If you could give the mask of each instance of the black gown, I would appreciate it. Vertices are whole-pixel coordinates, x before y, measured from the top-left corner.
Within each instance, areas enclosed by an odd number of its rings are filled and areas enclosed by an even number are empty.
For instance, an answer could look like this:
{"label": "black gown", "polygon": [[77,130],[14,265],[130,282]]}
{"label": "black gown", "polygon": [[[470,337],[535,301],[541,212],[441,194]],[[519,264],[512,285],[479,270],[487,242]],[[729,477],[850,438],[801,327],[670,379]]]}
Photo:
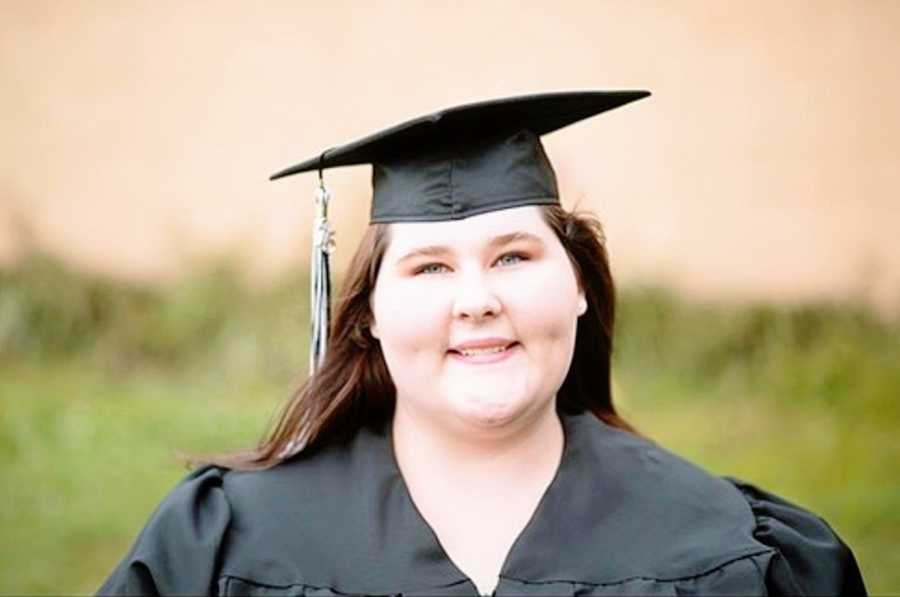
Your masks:
{"label": "black gown", "polygon": [[[556,595],[865,594],[863,581],[851,551],[821,518],[746,483],[715,477],[651,443],[603,424],[591,415],[562,415],[566,443],[559,469],[530,520],[513,545],[502,567],[495,595]],[[361,430],[351,442],[296,457],[265,472],[236,472],[208,466],[189,475],[159,506],[127,555],[103,585],[99,594],[344,595],[477,595],[476,587],[451,561],[413,503],[394,459],[389,424],[384,431]]]}

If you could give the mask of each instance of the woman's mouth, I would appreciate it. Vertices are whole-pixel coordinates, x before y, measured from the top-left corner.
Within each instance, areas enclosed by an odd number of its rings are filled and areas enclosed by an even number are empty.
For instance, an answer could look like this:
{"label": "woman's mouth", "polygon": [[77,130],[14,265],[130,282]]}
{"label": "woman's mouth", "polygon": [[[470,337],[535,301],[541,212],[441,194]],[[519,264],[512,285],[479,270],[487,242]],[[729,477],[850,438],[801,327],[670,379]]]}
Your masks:
{"label": "woman's mouth", "polygon": [[454,349],[450,349],[448,352],[450,356],[459,361],[470,364],[483,364],[496,363],[504,360],[513,354],[519,345],[517,341],[510,344],[481,347],[473,347]]}

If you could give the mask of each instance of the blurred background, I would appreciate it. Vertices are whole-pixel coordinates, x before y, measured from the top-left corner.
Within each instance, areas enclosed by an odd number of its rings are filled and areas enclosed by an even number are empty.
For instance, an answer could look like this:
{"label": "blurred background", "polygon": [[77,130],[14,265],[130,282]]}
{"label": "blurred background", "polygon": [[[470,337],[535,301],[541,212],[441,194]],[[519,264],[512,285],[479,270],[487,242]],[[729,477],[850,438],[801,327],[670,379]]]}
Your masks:
{"label": "blurred background", "polygon": [[[650,89],[652,97],[544,138],[567,205],[596,211],[604,222],[620,296],[615,358],[616,399],[625,417],[666,447],[717,473],[745,478],[823,515],[854,549],[871,593],[900,592],[900,402],[900,110],[900,4],[891,0],[795,2],[283,2],[7,1],[0,5],[0,495],[0,594],[92,593],[121,557],[154,507],[185,472],[176,454],[252,446],[306,369],[309,246],[314,174],[268,183],[270,173],[396,122],[459,103],[522,93],[578,89]],[[359,167],[329,171],[339,277],[368,221],[370,169]]]}

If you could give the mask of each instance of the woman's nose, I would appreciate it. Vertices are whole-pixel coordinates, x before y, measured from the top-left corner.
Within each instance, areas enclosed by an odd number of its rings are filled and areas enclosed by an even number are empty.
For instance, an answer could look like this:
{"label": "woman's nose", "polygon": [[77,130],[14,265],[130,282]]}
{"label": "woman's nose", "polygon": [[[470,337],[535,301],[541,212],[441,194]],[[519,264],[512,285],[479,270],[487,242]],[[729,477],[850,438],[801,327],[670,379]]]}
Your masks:
{"label": "woman's nose", "polygon": [[453,310],[453,318],[466,319],[476,321],[496,316],[500,313],[502,308],[500,300],[487,284],[481,272],[464,276],[460,278],[454,303]]}

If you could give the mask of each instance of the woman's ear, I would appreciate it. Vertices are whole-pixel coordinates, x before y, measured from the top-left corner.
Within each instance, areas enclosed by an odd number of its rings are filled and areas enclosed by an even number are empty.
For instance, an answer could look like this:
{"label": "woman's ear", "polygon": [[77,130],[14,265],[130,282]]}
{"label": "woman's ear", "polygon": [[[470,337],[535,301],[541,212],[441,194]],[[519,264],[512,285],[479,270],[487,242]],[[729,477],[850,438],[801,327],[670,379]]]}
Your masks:
{"label": "woman's ear", "polygon": [[376,339],[379,339],[379,334],[378,329],[376,324],[373,320],[369,326],[369,330],[372,337]]}
{"label": "woman's ear", "polygon": [[579,294],[577,308],[578,315],[579,317],[585,314],[587,310],[588,305],[587,304],[586,298],[583,291],[579,291]]}

